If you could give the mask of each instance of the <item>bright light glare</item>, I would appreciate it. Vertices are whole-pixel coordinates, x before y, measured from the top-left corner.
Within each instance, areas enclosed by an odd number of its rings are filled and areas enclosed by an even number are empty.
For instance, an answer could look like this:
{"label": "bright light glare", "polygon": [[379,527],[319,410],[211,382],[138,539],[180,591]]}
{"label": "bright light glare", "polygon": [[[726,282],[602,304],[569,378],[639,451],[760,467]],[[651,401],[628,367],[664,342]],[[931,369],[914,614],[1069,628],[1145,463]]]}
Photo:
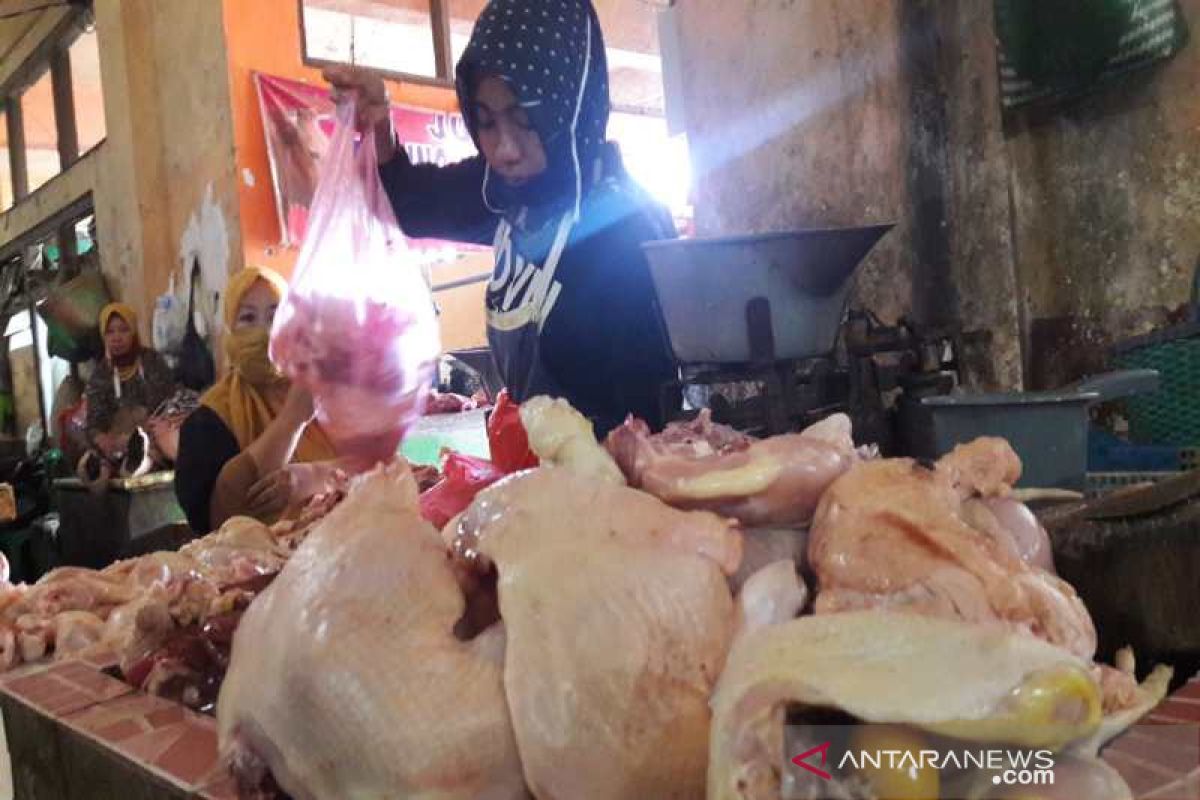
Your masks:
{"label": "bright light glare", "polygon": [[688,209],[692,178],[687,139],[685,135],[669,136],[665,119],[654,117],[616,113],[611,116],[608,132],[609,137],[619,143],[627,170],[646,190],[678,216]]}

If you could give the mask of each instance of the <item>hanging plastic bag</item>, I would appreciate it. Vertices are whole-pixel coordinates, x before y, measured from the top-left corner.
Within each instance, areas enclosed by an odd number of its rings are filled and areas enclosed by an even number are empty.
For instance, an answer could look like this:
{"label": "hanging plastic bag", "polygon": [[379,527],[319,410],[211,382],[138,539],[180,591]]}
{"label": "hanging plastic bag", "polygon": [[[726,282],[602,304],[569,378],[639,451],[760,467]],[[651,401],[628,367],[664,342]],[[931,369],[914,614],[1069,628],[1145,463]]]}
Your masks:
{"label": "hanging plastic bag", "polygon": [[353,125],[355,110],[351,102],[337,108],[337,125],[324,158],[293,283],[276,315],[271,340],[271,357],[290,379],[312,391],[318,421],[339,455],[369,464],[394,457],[405,430],[422,412],[440,349],[431,293],[407,248],[378,175],[374,136],[359,137]]}

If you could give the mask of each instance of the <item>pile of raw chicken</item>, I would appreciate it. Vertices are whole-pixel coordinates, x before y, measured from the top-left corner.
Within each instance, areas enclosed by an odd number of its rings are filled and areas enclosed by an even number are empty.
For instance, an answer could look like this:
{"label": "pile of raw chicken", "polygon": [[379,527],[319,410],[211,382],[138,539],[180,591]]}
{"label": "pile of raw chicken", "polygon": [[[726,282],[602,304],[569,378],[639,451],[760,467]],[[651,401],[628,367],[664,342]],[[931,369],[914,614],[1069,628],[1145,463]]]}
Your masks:
{"label": "pile of raw chicken", "polygon": [[240,519],[174,553],[151,554],[98,572],[60,568],[32,586],[0,588],[0,656],[5,666],[107,646],[120,650],[125,678],[145,689],[217,711],[222,752],[247,792],[274,785],[296,798],[387,797],[488,798],[693,798],[708,797],[764,797],[746,784],[714,788],[709,763],[714,691],[740,679],[724,669],[731,652],[754,632],[798,617],[882,610],[996,626],[1054,646],[1090,669],[1108,714],[1144,701],[1131,671],[1092,664],[1097,640],[1090,616],[1071,586],[1054,575],[1047,537],[1028,508],[1011,496],[1022,465],[1004,440],[978,439],[929,466],[855,449],[848,418],[836,415],[802,432],[758,441],[712,422],[706,414],[656,435],[634,418],[598,444],[587,421],[564,402],[535,397],[520,412],[538,468],[488,480],[440,530],[422,515],[421,492],[437,479],[397,461],[354,479],[345,491],[319,500],[298,519],[272,527]]}

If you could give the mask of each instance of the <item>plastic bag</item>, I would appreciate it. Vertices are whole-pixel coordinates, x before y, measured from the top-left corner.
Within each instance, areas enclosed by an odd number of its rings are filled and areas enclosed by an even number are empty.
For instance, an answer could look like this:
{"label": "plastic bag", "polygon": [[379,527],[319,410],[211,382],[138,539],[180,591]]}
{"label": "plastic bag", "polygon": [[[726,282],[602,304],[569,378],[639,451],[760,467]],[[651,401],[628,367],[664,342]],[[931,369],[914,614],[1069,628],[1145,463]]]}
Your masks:
{"label": "plastic bag", "polygon": [[184,387],[199,392],[212,385],[215,380],[215,362],[208,345],[197,326],[198,316],[195,312],[196,287],[201,275],[201,269],[198,257],[193,259],[184,335],[179,346],[179,359],[178,380]]}
{"label": "plastic bag", "polygon": [[175,276],[171,275],[167,292],[156,298],[152,320],[152,347],[169,360],[177,357],[187,330],[190,303],[185,303],[176,295]]}
{"label": "plastic bag", "polygon": [[156,464],[166,466],[173,464],[177,459],[181,428],[186,420],[199,406],[199,394],[187,389],[180,389],[160,405],[145,423],[145,429],[153,446],[151,456]]}
{"label": "plastic bag", "polygon": [[70,464],[76,464],[79,460],[90,447],[87,434],[87,400],[85,394],[74,404],[62,410],[58,416],[58,423],[60,430],[59,444],[64,453],[65,460]]}
{"label": "plastic bag", "polygon": [[349,102],[337,108],[337,124],[324,160],[293,282],[275,317],[271,340],[271,358],[291,380],[311,391],[318,420],[340,456],[371,463],[394,457],[404,432],[421,413],[431,383],[440,346],[430,290],[408,251],[378,176],[374,136],[358,137],[353,126],[355,108]]}
{"label": "plastic bag", "polygon": [[103,354],[103,342],[98,330],[100,312],[112,299],[103,275],[97,270],[86,270],[73,278],[53,288],[36,309],[45,322],[48,330],[47,345],[50,355],[78,363]]}
{"label": "plastic bag", "polygon": [[504,472],[509,473],[538,466],[539,460],[530,449],[526,432],[520,417],[519,405],[511,400],[507,390],[502,390],[499,394],[494,408],[487,422],[487,434],[493,463]]}
{"label": "plastic bag", "polygon": [[489,461],[447,450],[443,458],[443,478],[435,486],[421,494],[419,502],[422,516],[440,530],[455,516],[467,508],[478,493],[505,476],[505,472]]}

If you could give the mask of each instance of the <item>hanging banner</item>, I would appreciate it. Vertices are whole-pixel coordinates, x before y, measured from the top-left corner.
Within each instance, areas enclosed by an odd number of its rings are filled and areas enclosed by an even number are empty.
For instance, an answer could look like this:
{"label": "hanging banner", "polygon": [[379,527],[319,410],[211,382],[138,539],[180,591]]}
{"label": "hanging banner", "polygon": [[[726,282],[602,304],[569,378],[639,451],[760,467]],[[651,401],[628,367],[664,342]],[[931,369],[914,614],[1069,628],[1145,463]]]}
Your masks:
{"label": "hanging banner", "polygon": [[[316,186],[319,162],[325,151],[334,125],[335,110],[327,87],[263,74],[254,73],[264,126],[283,246],[298,247],[303,239],[309,209]],[[449,164],[474,155],[476,151],[460,114],[424,110],[394,104],[391,113],[397,136],[413,163]],[[443,253],[450,246],[461,249],[475,249],[441,242],[413,240],[410,249]]]}

